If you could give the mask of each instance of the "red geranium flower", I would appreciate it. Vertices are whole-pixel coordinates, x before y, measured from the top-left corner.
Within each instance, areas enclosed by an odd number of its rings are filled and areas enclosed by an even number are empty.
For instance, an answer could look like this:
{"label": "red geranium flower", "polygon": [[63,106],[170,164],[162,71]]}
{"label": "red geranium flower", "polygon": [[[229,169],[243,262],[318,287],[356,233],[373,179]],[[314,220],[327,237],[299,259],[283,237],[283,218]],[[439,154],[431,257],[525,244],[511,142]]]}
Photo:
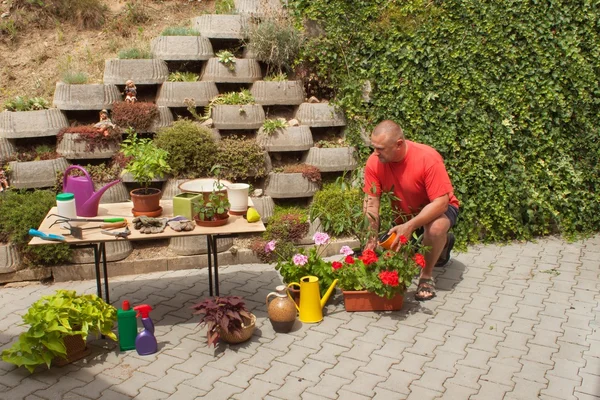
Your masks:
{"label": "red geranium flower", "polygon": [[333,262],[332,263],[332,268],[335,270],[342,268],[342,266],[343,266],[341,262],[335,261]]}
{"label": "red geranium flower", "polygon": [[378,261],[378,259],[374,251],[369,249],[363,251],[362,256],[358,257],[365,265],[369,265]]}
{"label": "red geranium flower", "polygon": [[425,266],[425,259],[423,255],[421,254],[416,254],[413,258],[414,261],[422,268],[426,267]]}
{"label": "red geranium flower", "polygon": [[347,255],[349,256],[346,256],[344,261],[346,262],[344,263],[350,264],[354,264],[354,259],[351,255]]}
{"label": "red geranium flower", "polygon": [[393,256],[392,252],[388,251],[387,250],[384,254],[384,256],[387,260],[387,258],[391,258]]}
{"label": "red geranium flower", "polygon": [[379,278],[383,284],[394,287],[399,285],[399,281],[398,272],[396,271],[383,271],[378,274]]}
{"label": "red geranium flower", "polygon": [[399,242],[404,245],[408,243],[408,239],[403,235],[400,235]]}

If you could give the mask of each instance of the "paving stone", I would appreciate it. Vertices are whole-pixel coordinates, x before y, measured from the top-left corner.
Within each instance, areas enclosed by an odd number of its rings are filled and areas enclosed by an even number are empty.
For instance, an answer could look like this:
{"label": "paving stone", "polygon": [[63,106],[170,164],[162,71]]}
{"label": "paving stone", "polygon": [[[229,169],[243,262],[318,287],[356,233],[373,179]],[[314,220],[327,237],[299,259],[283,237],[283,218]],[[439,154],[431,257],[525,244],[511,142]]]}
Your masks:
{"label": "paving stone", "polygon": [[508,327],[506,329],[507,332],[514,332],[527,334],[532,335],[536,335],[533,329],[534,325],[538,325],[538,321],[512,316],[512,317],[512,324]]}
{"label": "paving stone", "polygon": [[135,398],[134,396],[134,400],[151,400],[155,399],[157,400],[162,399],[166,399],[170,397],[169,393],[162,392],[162,391],[145,387],[142,387],[139,392],[139,393]]}
{"label": "paving stone", "polygon": [[173,394],[177,392],[179,385],[183,382],[188,380],[193,379],[194,375],[190,373],[176,370],[177,369],[170,369],[166,371],[166,374],[159,380],[153,382],[149,382],[146,386],[149,388],[156,389],[166,393]]}
{"label": "paving stone", "polygon": [[[190,350],[188,354],[189,356],[186,361],[182,362],[183,363],[173,365],[173,368],[179,370],[186,372],[187,371],[199,371],[210,362],[214,361],[214,356],[207,354],[195,351]],[[177,356],[181,355],[185,352],[184,348],[180,348],[169,351],[168,354]],[[186,342],[192,342],[188,339],[182,340],[182,344]],[[195,348],[198,348],[198,343],[196,342]],[[187,344],[185,347],[187,348]]]}
{"label": "paving stone", "polygon": [[410,388],[411,392],[407,398],[409,400],[435,399],[440,397],[443,393],[439,392],[419,386],[411,385]]}
{"label": "paving stone", "polygon": [[131,400],[132,397],[128,395],[112,390],[108,389],[102,393],[102,397],[99,398],[99,400]]}
{"label": "paving stone", "polygon": [[541,390],[540,394],[543,395],[553,396],[562,399],[568,400],[575,399],[574,392],[575,388],[579,388],[580,386],[579,382],[573,381],[566,379],[558,377],[554,377],[550,380],[547,388]]}
{"label": "paving stone", "polygon": [[513,378],[514,383],[515,381],[515,386],[512,392],[507,392],[505,399],[520,400],[528,400],[538,398],[541,390],[546,388],[545,384],[534,382],[527,380],[517,378]]}
{"label": "paving stone", "polygon": [[210,367],[224,370],[230,372],[235,371],[237,364],[238,364],[250,358],[249,354],[239,352],[231,351],[225,351],[222,356],[212,362],[208,363],[206,367]]}
{"label": "paving stone", "polygon": [[459,354],[447,351],[443,351],[438,348],[434,352],[435,355],[431,362],[425,364],[425,368],[434,368],[454,374],[456,372],[456,368],[457,362],[465,358],[466,354]]}
{"label": "paving stone", "polygon": [[298,366],[283,363],[276,361],[271,362],[271,366],[264,374],[258,375],[254,378],[276,384],[282,381],[293,371],[299,370]]}
{"label": "paving stone", "polygon": [[216,382],[223,377],[230,374],[226,371],[206,366],[199,371],[197,371],[197,375],[193,378],[189,380],[184,381],[183,384],[199,389],[203,391],[208,392],[212,390],[215,383]]}
{"label": "paving stone", "polygon": [[160,378],[164,377],[169,369],[175,365],[183,363],[180,358],[174,357],[164,354],[160,354],[154,362],[152,362],[145,366],[140,367],[138,370],[141,372],[155,376]]}
{"label": "paving stone", "polygon": [[310,335],[307,335],[301,340],[294,342],[294,344],[299,346],[306,347],[312,349],[316,351],[321,349],[321,346],[324,341],[332,338],[332,333],[311,332]]}
{"label": "paving stone", "polygon": [[337,363],[330,369],[324,373],[346,379],[350,381],[356,377],[356,372],[358,369],[367,365],[367,361],[358,360],[350,358],[344,356],[340,356]]}
{"label": "paving stone", "polygon": [[306,392],[318,395],[329,398],[336,399],[338,390],[345,385],[349,384],[351,381],[343,378],[325,373],[319,383],[314,386],[307,388]]}
{"label": "paving stone", "polygon": [[268,393],[277,389],[280,386],[278,385],[257,380],[252,380],[247,388],[241,393],[232,395],[232,398],[241,400],[248,399],[246,400],[264,399]]}
{"label": "paving stone", "polygon": [[499,337],[485,333],[479,332],[476,332],[476,337],[475,341],[471,344],[467,345],[467,349],[472,348],[486,351],[494,353],[498,353],[496,348],[501,339]]}
{"label": "paving stone", "polygon": [[307,380],[314,382],[318,382],[320,379],[320,377],[325,371],[334,367],[334,365],[313,359],[308,358],[304,360],[304,365],[297,371],[295,371],[290,374],[291,377],[296,377],[300,379]]}
{"label": "paving stone", "polygon": [[446,389],[442,398],[445,399],[467,399],[478,392],[479,390],[459,385],[445,381],[444,386]]}
{"label": "paving stone", "polygon": [[585,364],[585,361],[582,357],[584,351],[588,350],[588,346],[579,345],[571,343],[565,342],[559,339],[558,342],[560,346],[559,350],[553,356],[553,360],[560,359],[564,359],[579,363],[582,368]]}
{"label": "paving stone", "polygon": [[103,392],[110,387],[119,383],[124,380],[103,374],[97,374],[95,378],[86,385],[74,388],[70,392],[93,399],[100,398]]}
{"label": "paving stone", "polygon": [[449,372],[441,370],[436,368],[423,367],[424,373],[421,378],[413,382],[410,387],[411,391],[416,385],[421,387],[439,392],[444,392],[445,388],[443,385],[446,380],[454,376],[454,372]]}
{"label": "paving stone", "polygon": [[532,344],[528,344],[529,350],[527,355],[523,356],[523,359],[534,362],[541,363],[548,365],[553,368],[554,362],[552,359],[553,355],[557,350],[553,348]]}
{"label": "paving stone", "polygon": [[419,335],[416,338],[416,342],[410,347],[405,351],[412,353],[429,357],[433,356],[433,351],[434,353],[435,348],[443,344],[443,342],[423,337]]}
{"label": "paving stone", "polygon": [[350,330],[341,328],[339,328],[336,335],[332,338],[328,339],[325,343],[329,343],[338,345],[350,348],[350,347],[354,346],[352,344],[357,337],[361,335],[361,333],[357,331]]}
{"label": "paving stone", "polygon": [[382,347],[382,343],[371,343],[355,340],[353,345],[348,351],[344,353],[344,356],[348,358],[352,358],[363,361],[367,361],[370,359],[370,355],[376,350]]}
{"label": "paving stone", "polygon": [[482,326],[483,324],[482,320],[485,316],[489,315],[490,311],[477,310],[470,307],[471,306],[466,306],[465,311],[463,315],[457,318],[457,326],[461,322],[465,322],[475,324]]}
{"label": "paving stone", "polygon": [[[581,366],[581,362],[574,362],[569,360],[557,358],[559,359],[554,359],[555,363],[554,367],[548,370],[547,375],[552,376],[556,376],[567,379],[575,381],[581,382],[581,377],[578,375],[580,371]],[[548,377],[549,380],[553,378]]]}
{"label": "paving stone", "polygon": [[363,396],[367,398],[371,398],[375,395],[374,389],[379,383],[384,381],[385,377],[380,376],[359,371],[355,372],[355,379],[348,384],[343,386],[340,390],[344,390],[351,393],[355,393]]}
{"label": "paving stone", "polygon": [[318,350],[310,348],[304,347],[294,344],[292,344],[287,352],[282,356],[275,359],[276,361],[301,368],[304,364],[304,360],[310,355],[316,353]]}
{"label": "paving stone", "polygon": [[399,358],[391,358],[382,356],[375,354],[370,354],[370,362],[365,366],[359,368],[359,372],[360,371],[385,377],[389,377],[389,371],[391,367],[400,362]]}
{"label": "paving stone", "polygon": [[134,397],[137,396],[141,388],[145,386],[148,383],[157,380],[155,376],[136,371],[134,371],[130,377],[122,382],[112,387],[112,390],[119,392],[126,395]]}
{"label": "paving stone", "polygon": [[420,378],[421,375],[403,371],[396,369],[390,370],[390,375],[388,379],[380,383],[378,387],[401,394],[408,395],[411,393],[409,387],[412,382]]}
{"label": "paving stone", "polygon": [[585,366],[580,368],[580,372],[596,375],[600,375],[600,358],[596,357],[592,357],[588,356],[584,353],[583,359],[585,360]]}
{"label": "paving stone", "polygon": [[487,374],[482,376],[481,379],[483,381],[487,381],[496,383],[501,384],[507,386],[514,386],[514,382],[512,381],[512,377],[522,369],[522,365],[517,363],[518,366],[511,365],[503,363],[498,363],[493,361],[493,358],[488,364],[490,368]]}
{"label": "paving stone", "polygon": [[506,347],[527,352],[531,343],[532,337],[534,336],[516,332],[508,331],[506,333],[506,338],[502,342],[497,345],[501,347]]}
{"label": "paving stone", "polygon": [[395,332],[387,336],[387,339],[390,339],[412,343],[416,342],[416,335],[424,331],[423,327],[404,326],[399,327]]}
{"label": "paving stone", "polygon": [[522,366],[521,371],[515,374],[515,377],[525,380],[531,381],[535,382],[540,383],[546,386],[548,382],[546,375],[548,370],[553,367],[549,365],[523,359],[518,361]]}
{"label": "paving stone", "polygon": [[374,391],[375,391],[375,396],[371,399],[376,400],[404,400],[408,397],[407,396],[406,394],[396,392],[382,388],[378,386],[377,386]]}
{"label": "paving stone", "polygon": [[581,387],[574,389],[578,392],[583,393],[589,395],[600,396],[600,377],[596,374],[591,374],[580,372],[580,375],[582,379]]}
{"label": "paving stone", "polygon": [[567,326],[563,326],[564,334],[558,339],[562,342],[566,342],[570,343],[577,344],[585,343],[588,335],[590,331],[575,328]]}
{"label": "paving stone", "polygon": [[240,394],[244,391],[244,389],[234,386],[226,384],[219,382],[215,382],[213,389],[206,394],[206,397],[210,399],[221,400],[221,399],[226,400],[232,399],[233,395]]}
{"label": "paving stone", "polygon": [[500,400],[504,399],[506,393],[513,390],[513,386],[508,386],[492,382],[480,380],[481,387],[477,395],[471,396],[469,400],[493,400],[497,399]]}
{"label": "paving stone", "polygon": [[380,349],[374,351],[371,357],[374,355],[386,357],[393,357],[399,360],[402,358],[402,355],[406,348],[412,346],[412,344],[407,342],[395,340],[389,340],[387,338],[384,344]]}
{"label": "paving stone", "polygon": [[427,356],[406,352],[403,355],[402,361],[398,364],[393,366],[392,369],[397,369],[419,375],[421,375],[424,373],[423,366],[429,362],[434,358],[430,356]]}
{"label": "paving stone", "polygon": [[492,335],[497,336],[501,338],[505,338],[507,334],[504,334],[504,330],[509,326],[510,326],[510,322],[505,322],[497,320],[491,319],[491,317],[485,317],[483,320],[484,326],[480,328],[480,332],[486,333]]}
{"label": "paving stone", "polygon": [[361,332],[366,333],[370,324],[376,320],[372,318],[359,315],[353,315],[353,318],[343,325],[342,324],[342,328]]}
{"label": "paving stone", "polygon": [[357,337],[355,341],[359,341],[371,343],[383,343],[386,338],[394,333],[394,331],[373,326],[373,324],[371,324],[366,332],[362,335]]}
{"label": "paving stone", "polygon": [[278,390],[272,390],[269,394],[275,397],[280,399],[291,400],[295,400],[301,397],[301,394],[309,387],[313,386],[315,382],[306,380],[299,378],[289,376],[285,380],[284,384],[280,386]]}
{"label": "paving stone", "polygon": [[345,347],[327,343],[323,343],[322,349],[308,357],[310,358],[328,363],[334,365],[338,362],[337,357],[339,355],[345,353],[348,349]]}

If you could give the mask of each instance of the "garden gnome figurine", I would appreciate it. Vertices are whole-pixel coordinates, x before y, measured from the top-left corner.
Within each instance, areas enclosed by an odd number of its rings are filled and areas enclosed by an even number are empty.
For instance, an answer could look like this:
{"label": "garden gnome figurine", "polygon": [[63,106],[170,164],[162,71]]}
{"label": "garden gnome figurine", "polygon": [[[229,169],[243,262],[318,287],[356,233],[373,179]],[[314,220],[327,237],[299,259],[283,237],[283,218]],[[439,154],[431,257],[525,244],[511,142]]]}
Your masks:
{"label": "garden gnome figurine", "polygon": [[3,192],[4,190],[9,188],[9,185],[8,180],[6,176],[6,174],[4,170],[0,169],[0,192]]}
{"label": "garden gnome figurine", "polygon": [[133,103],[137,102],[137,90],[135,85],[133,81],[131,80],[127,80],[125,84],[125,92],[124,90],[125,98],[125,102]]}
{"label": "garden gnome figurine", "polygon": [[99,129],[102,133],[105,136],[109,136],[109,130],[113,129],[117,128],[116,127],[112,122],[108,115],[108,110],[104,109],[100,111],[99,115],[100,121],[94,125],[94,127]]}

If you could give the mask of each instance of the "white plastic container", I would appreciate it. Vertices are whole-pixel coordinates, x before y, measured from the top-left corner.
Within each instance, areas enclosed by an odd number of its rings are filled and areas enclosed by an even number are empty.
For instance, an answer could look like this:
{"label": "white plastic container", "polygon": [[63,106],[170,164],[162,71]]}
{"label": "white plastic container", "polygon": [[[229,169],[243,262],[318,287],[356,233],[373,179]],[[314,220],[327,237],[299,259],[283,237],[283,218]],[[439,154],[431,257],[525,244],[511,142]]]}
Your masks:
{"label": "white plastic container", "polygon": [[240,215],[246,213],[248,206],[248,201],[249,185],[245,183],[232,183],[226,185],[227,193],[230,204],[230,213],[235,213],[233,214]]}
{"label": "white plastic container", "polygon": [[[77,218],[75,200],[73,193],[61,193],[56,196],[57,210],[57,214],[63,217],[68,218]],[[63,223],[59,225],[63,228],[69,228],[69,223]],[[71,224],[75,227],[76,222]]]}

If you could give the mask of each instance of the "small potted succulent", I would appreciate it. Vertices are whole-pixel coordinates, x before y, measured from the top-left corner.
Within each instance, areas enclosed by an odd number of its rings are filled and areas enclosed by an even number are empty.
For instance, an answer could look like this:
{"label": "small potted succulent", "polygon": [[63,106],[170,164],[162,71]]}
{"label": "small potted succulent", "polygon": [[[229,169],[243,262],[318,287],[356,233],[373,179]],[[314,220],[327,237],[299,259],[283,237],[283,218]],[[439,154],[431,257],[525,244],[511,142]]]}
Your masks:
{"label": "small potted succulent", "polygon": [[18,366],[24,366],[32,373],[37,366],[46,364],[49,369],[51,365],[63,365],[83,357],[89,353],[86,347],[85,340],[90,333],[102,334],[116,341],[117,339],[112,329],[116,320],[116,309],[94,294],[82,295],[77,295],[75,291],[63,290],[58,290],[55,294],[43,297],[32,305],[23,317],[23,321],[30,326],[11,347],[2,351],[2,359],[6,362],[12,363]]}
{"label": "small potted succulent", "polygon": [[201,315],[200,324],[205,324],[207,328],[207,336],[208,346],[216,346],[220,339],[232,344],[241,343],[251,338],[255,328],[256,317],[247,309],[243,300],[238,296],[224,296],[205,299],[191,308],[195,310],[194,314]]}

